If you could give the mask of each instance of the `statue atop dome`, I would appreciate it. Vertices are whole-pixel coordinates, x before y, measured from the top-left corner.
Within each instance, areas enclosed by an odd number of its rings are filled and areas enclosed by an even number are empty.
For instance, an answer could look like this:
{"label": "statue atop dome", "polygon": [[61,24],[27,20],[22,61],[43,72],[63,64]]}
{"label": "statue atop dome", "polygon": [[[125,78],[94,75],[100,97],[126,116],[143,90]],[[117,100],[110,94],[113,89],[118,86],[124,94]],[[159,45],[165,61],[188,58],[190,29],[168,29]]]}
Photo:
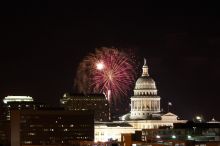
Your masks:
{"label": "statue atop dome", "polygon": [[148,67],[146,63],[146,59],[144,57],[144,64],[142,68],[142,76],[149,76],[148,71]]}
{"label": "statue atop dome", "polygon": [[148,66],[146,64],[146,58],[144,58],[144,66]]}

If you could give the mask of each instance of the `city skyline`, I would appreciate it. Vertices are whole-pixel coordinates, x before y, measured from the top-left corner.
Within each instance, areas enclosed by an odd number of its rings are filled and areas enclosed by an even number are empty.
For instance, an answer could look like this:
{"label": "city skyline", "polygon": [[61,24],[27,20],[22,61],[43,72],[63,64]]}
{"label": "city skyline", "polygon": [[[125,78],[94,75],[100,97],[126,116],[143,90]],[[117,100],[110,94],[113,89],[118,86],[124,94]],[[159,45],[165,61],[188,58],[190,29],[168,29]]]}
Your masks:
{"label": "city skyline", "polygon": [[[59,100],[65,92],[69,92],[73,90],[74,78],[79,64],[85,56],[101,47],[112,47],[133,49],[139,59],[140,71],[145,56],[149,69],[149,74],[155,81],[161,97],[162,108],[166,111],[168,101],[172,103],[171,112],[176,114],[185,119],[190,119],[197,114],[203,114],[208,121],[214,116],[216,120],[220,120],[220,115],[217,109],[219,101],[218,85],[220,81],[220,62],[218,50],[220,46],[219,41],[220,35],[220,31],[219,27],[220,21],[214,14],[213,10],[206,14],[188,16],[185,8],[180,9],[176,8],[175,11],[179,12],[179,16],[171,16],[167,13],[161,14],[167,9],[150,8],[145,5],[137,5],[132,8],[128,7],[101,7],[97,9],[93,7],[76,8],[73,3],[45,3],[31,2],[11,5],[5,7],[1,27],[1,42],[2,54],[1,52],[0,93],[1,99],[9,95],[25,95],[33,97],[36,100],[57,105],[59,104]],[[202,11],[202,7],[197,10]],[[197,11],[190,9],[193,12]]]}

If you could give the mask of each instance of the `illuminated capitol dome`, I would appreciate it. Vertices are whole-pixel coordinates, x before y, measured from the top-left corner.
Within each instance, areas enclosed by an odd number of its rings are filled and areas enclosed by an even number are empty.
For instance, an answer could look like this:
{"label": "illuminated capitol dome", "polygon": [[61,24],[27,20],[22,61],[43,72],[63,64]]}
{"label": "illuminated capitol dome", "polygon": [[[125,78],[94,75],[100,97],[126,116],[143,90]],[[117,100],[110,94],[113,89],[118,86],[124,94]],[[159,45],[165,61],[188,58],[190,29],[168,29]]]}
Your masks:
{"label": "illuminated capitol dome", "polygon": [[134,96],[131,97],[131,110],[130,119],[145,119],[149,117],[150,115],[155,114],[160,112],[160,98],[161,97],[157,96],[157,90],[155,82],[149,75],[148,71],[148,67],[146,64],[146,59],[144,59],[144,64],[142,68],[143,72],[142,71],[142,75],[136,82],[136,83],[134,91]]}

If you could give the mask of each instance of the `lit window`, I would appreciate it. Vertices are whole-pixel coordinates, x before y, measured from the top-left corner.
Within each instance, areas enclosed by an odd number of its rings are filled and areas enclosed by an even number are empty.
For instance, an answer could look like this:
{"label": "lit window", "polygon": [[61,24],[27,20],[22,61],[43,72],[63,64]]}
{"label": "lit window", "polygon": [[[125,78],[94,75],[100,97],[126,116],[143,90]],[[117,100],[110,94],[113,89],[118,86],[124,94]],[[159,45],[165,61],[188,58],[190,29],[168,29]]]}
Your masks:
{"label": "lit window", "polygon": [[50,131],[48,129],[44,129],[44,131]]}
{"label": "lit window", "polygon": [[177,137],[174,135],[172,135],[172,138],[175,139]]}
{"label": "lit window", "polygon": [[29,135],[35,135],[35,133],[31,132],[29,133],[27,134]]}
{"label": "lit window", "polygon": [[32,141],[24,141],[25,144],[32,144]]}
{"label": "lit window", "polygon": [[54,131],[53,127],[52,129],[51,127],[50,131]]}
{"label": "lit window", "polygon": [[64,131],[68,131],[67,127],[66,129],[65,127]]}
{"label": "lit window", "polygon": [[160,138],[160,136],[158,135],[156,135],[156,138]]}

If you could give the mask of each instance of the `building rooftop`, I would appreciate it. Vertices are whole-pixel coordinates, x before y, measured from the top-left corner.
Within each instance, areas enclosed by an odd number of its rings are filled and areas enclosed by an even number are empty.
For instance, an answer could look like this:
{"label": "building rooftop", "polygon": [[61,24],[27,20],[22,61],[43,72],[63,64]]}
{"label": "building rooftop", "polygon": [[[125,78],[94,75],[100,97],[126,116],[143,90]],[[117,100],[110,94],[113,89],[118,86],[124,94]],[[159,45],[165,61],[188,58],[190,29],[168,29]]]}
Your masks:
{"label": "building rooftop", "polygon": [[33,98],[29,96],[8,96],[4,98],[3,101],[6,105],[8,102],[33,102]]}
{"label": "building rooftop", "polygon": [[98,125],[102,126],[113,127],[131,127],[133,126],[128,123],[124,122],[96,122],[95,125],[100,126]]}
{"label": "building rooftop", "polygon": [[194,128],[192,127],[201,128],[220,128],[220,123],[204,123],[206,122],[201,123],[197,123],[192,121],[188,121],[187,123],[174,123],[174,128],[177,129]]}
{"label": "building rooftop", "polygon": [[63,98],[67,98],[72,97],[70,98],[74,97],[75,99],[75,97],[79,98],[83,98],[81,99],[86,98],[99,98],[97,99],[102,98],[106,99],[104,98],[106,98],[104,94],[89,94],[75,93],[65,93],[63,96]]}

